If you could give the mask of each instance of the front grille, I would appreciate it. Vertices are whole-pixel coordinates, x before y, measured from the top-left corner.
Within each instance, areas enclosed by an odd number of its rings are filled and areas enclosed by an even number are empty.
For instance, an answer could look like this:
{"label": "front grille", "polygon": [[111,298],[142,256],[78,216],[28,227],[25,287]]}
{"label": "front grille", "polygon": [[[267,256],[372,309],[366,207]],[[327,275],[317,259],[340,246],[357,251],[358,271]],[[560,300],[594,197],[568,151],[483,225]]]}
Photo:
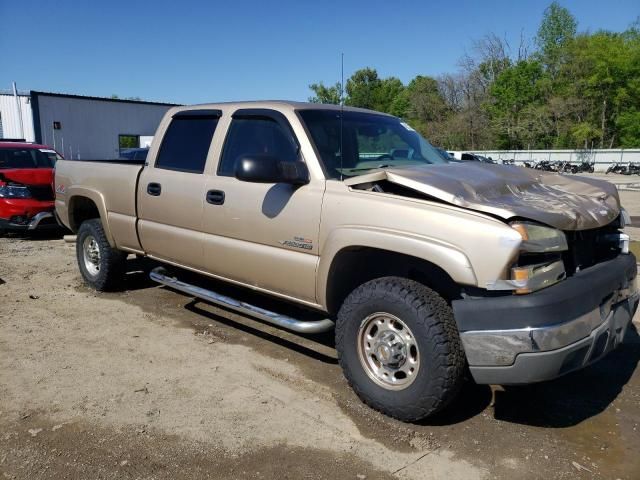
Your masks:
{"label": "front grille", "polygon": [[32,186],[27,186],[27,188],[34,199],[43,201],[50,200],[54,200],[54,196],[53,191],[50,185],[46,185],[36,186],[30,185]]}
{"label": "front grille", "polygon": [[611,241],[609,236],[618,232],[618,219],[610,224],[600,228],[578,231],[565,231],[569,250],[562,255],[567,274],[571,275],[577,271],[614,258],[620,254],[619,244]]}

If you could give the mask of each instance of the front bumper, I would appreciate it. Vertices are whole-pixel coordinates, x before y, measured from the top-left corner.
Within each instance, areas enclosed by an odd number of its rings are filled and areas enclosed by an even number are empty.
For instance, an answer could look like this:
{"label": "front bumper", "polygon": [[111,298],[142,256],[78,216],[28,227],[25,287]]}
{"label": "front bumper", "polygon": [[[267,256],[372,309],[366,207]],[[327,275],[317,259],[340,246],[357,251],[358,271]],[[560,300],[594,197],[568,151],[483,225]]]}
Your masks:
{"label": "front bumper", "polygon": [[524,384],[548,380],[585,366],[601,358],[619,344],[638,306],[639,296],[636,285],[636,258],[630,254],[623,255],[580,272],[558,284],[532,294],[458,300],[453,302],[454,312],[472,376],[478,384]]}
{"label": "front bumper", "polygon": [[48,228],[55,228],[58,226],[54,215],[54,202],[50,200],[24,199],[12,199],[2,198],[0,201],[0,229],[17,231],[24,230],[32,230]]}
{"label": "front bumper", "polygon": [[31,217],[13,217],[8,220],[4,219],[0,219],[0,229],[5,230],[16,231],[52,229],[56,229],[60,227],[54,215],[54,212],[40,212]]}

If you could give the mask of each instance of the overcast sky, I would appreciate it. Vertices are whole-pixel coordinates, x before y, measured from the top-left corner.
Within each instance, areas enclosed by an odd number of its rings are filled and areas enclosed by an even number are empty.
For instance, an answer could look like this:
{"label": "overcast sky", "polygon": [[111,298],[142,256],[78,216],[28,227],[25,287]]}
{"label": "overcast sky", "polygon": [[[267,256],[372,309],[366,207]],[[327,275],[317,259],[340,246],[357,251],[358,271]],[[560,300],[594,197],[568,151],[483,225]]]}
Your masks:
{"label": "overcast sky", "polygon": [[[79,2],[63,1],[0,0],[0,89],[9,89],[13,80],[21,90],[37,90],[100,96],[140,97],[144,99],[182,103],[253,99],[283,99],[306,100],[309,95],[308,84],[319,81],[333,85],[340,77],[340,51],[345,53],[345,77],[364,65],[376,68],[381,76],[395,75],[406,83],[417,74],[436,75],[456,71],[459,58],[472,48],[473,41],[491,32],[505,37],[516,49],[521,31],[530,39],[534,36],[548,1],[531,0],[383,1],[320,1],[290,0],[277,2],[233,0],[217,1],[161,0],[149,2],[112,0]],[[640,2],[636,0],[562,0],[562,4],[577,17],[580,31],[604,29],[622,31],[640,15]]]}

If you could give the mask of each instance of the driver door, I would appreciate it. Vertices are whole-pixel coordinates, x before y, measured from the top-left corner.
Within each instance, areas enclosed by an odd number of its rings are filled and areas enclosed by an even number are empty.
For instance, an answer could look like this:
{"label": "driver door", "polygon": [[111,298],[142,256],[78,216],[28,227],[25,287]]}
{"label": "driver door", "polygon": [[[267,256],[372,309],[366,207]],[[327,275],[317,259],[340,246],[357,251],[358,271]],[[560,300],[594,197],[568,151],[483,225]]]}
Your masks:
{"label": "driver door", "polygon": [[244,155],[270,155],[284,161],[298,160],[299,150],[297,141],[289,123],[282,113],[266,109],[240,109],[233,114],[216,172],[208,178],[206,192],[215,192],[215,201],[205,203],[203,213],[204,253],[206,269],[219,276],[259,289],[315,304],[315,274],[318,261],[318,243],[321,207],[324,190],[324,179],[310,179],[310,183],[303,185],[253,183],[237,180],[234,175],[236,162]]}

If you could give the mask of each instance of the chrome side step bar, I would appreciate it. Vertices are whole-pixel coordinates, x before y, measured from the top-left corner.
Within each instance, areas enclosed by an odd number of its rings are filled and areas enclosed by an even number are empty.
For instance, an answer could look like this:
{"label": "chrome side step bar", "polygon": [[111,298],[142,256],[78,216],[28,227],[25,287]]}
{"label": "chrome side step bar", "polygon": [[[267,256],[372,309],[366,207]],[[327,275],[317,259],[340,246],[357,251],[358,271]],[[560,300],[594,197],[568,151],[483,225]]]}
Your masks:
{"label": "chrome side step bar", "polygon": [[320,333],[332,330],[335,325],[333,321],[329,319],[325,319],[312,321],[305,321],[299,320],[283,315],[278,314],[244,302],[236,300],[227,296],[178,280],[174,277],[170,277],[164,267],[157,267],[151,271],[150,276],[151,280],[171,288],[207,301],[254,317],[279,327],[299,333]]}

